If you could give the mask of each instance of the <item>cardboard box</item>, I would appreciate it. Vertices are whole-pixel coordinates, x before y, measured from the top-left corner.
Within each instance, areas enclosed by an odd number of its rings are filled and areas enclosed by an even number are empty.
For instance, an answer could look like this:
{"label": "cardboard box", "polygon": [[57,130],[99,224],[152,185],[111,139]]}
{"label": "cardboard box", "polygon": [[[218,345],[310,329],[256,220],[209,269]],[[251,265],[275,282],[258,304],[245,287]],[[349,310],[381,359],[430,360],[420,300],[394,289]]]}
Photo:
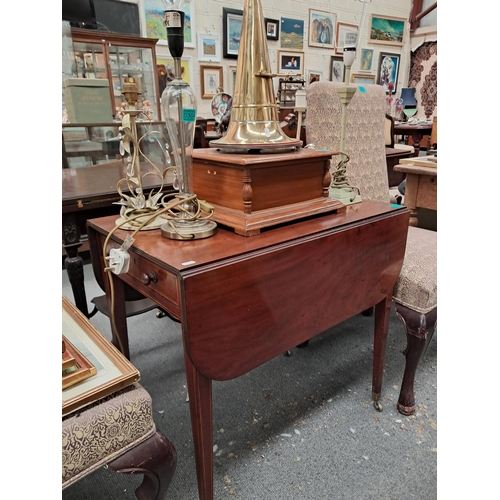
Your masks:
{"label": "cardboard box", "polygon": [[64,97],[64,104],[67,110],[70,123],[112,123],[113,119],[111,102],[109,88],[109,81],[104,79],[70,78],[63,81]]}

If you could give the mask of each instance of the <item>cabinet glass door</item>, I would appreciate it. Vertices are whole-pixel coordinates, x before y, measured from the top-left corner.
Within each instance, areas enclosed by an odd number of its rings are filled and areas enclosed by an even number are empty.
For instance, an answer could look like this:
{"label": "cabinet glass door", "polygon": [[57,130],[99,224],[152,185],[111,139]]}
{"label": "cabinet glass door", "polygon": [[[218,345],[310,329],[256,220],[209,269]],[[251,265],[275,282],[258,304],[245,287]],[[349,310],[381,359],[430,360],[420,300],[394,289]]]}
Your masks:
{"label": "cabinet glass door", "polygon": [[74,42],[74,52],[75,60],[72,73],[79,78],[108,79],[106,68],[105,57],[102,44],[83,42]]}
{"label": "cabinet glass door", "polygon": [[131,77],[135,79],[140,95],[139,100],[143,102],[149,99],[153,113],[152,120],[158,120],[157,111],[157,97],[155,91],[155,76],[151,50],[135,47],[130,47],[110,45],[108,48],[109,52],[109,65],[111,73],[115,105],[118,109],[125,100],[121,94],[125,79]]}

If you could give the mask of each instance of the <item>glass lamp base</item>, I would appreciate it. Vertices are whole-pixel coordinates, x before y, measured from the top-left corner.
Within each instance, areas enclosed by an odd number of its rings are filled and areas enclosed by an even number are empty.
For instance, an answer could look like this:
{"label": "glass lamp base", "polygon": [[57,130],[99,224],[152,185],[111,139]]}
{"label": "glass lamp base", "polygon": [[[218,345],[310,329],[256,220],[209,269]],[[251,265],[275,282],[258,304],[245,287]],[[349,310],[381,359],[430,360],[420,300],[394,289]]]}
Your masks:
{"label": "glass lamp base", "polygon": [[161,235],[166,238],[180,240],[189,240],[206,238],[214,235],[217,229],[217,224],[213,221],[204,219],[206,220],[182,221],[170,221],[161,225]]}

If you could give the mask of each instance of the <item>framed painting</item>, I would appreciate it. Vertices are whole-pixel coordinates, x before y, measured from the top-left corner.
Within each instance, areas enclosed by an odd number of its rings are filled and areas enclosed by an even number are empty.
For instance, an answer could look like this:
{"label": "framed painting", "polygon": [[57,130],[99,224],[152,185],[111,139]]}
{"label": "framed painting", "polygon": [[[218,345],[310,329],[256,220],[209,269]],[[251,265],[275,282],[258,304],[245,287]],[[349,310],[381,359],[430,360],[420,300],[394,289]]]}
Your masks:
{"label": "framed painting", "polygon": [[236,59],[238,55],[242,25],[243,11],[241,10],[234,9],[223,7],[223,57],[231,59]]}
{"label": "framed painting", "polygon": [[221,62],[221,50],[220,37],[214,35],[198,34],[198,61]]}
{"label": "framed painting", "polygon": [[267,39],[270,40],[278,40],[279,38],[279,22],[280,21],[272,19],[266,18],[264,20],[266,32]]}
{"label": "framed painting", "polygon": [[309,25],[308,46],[327,48],[333,49],[335,44],[335,32],[336,16],[335,14],[313,9],[309,9]]}
{"label": "framed painting", "polygon": [[395,94],[397,89],[397,81],[399,68],[400,54],[380,53],[379,59],[377,83],[384,87],[385,92],[389,94],[389,84],[392,83],[393,85],[392,93]]}
{"label": "framed painting", "polygon": [[62,295],[62,335],[96,368],[96,374],[62,391],[62,412],[63,416],[132,384],[140,379],[140,375],[138,371],[87,319],[66,297]]}
{"label": "framed painting", "polygon": [[331,56],[330,71],[330,80],[334,82],[344,82],[345,74],[345,67],[342,56]]}
{"label": "framed painting", "polygon": [[343,54],[343,51],[346,39],[346,35],[349,33],[355,33],[357,39],[358,30],[358,26],[356,25],[338,22],[336,26],[336,31],[335,54]]}
{"label": "framed painting", "polygon": [[323,72],[319,70],[308,70],[307,75],[307,79],[308,85],[315,82],[322,80],[322,78]]}
{"label": "framed painting", "polygon": [[291,74],[303,74],[304,62],[304,52],[298,51],[278,51],[278,73],[285,72]]}
{"label": "framed painting", "polygon": [[[168,45],[166,30],[163,23],[165,4],[164,0],[139,0],[139,7],[141,14],[142,36],[149,38],[158,38],[157,45]],[[185,14],[184,25],[184,43],[185,47],[195,48],[195,23],[194,19],[195,9],[193,0],[184,0],[182,10]]]}
{"label": "framed painting", "polygon": [[372,70],[374,51],[373,49],[367,49],[363,48],[360,52],[360,65],[359,70],[362,71],[370,71]]}
{"label": "framed painting", "polygon": [[303,50],[304,34],[304,26],[305,24],[303,20],[292,19],[281,17],[281,27],[280,44],[281,48],[295,50]]}
{"label": "framed painting", "polygon": [[228,93],[232,96],[234,96],[236,80],[236,76],[237,66],[229,66],[228,71],[229,84],[227,88],[228,89],[227,93]]}
{"label": "framed painting", "polygon": [[203,99],[211,99],[218,93],[218,89],[223,87],[223,66],[200,66],[201,84],[201,93]]}
{"label": "framed painting", "polygon": [[372,15],[372,13],[370,23],[369,43],[373,43],[397,46],[403,46],[404,33],[405,27],[405,19],[392,17]]}
{"label": "framed painting", "polygon": [[[174,59],[169,55],[162,55],[157,53],[156,63],[156,67],[159,86],[160,98],[169,81],[172,81],[175,75],[174,70]],[[193,73],[192,61],[190,57],[181,57],[181,75],[184,81],[185,81],[192,87],[194,82]]]}
{"label": "framed painting", "polygon": [[351,83],[366,84],[375,84],[375,75],[363,74],[359,74],[353,73],[350,78],[351,82]]}

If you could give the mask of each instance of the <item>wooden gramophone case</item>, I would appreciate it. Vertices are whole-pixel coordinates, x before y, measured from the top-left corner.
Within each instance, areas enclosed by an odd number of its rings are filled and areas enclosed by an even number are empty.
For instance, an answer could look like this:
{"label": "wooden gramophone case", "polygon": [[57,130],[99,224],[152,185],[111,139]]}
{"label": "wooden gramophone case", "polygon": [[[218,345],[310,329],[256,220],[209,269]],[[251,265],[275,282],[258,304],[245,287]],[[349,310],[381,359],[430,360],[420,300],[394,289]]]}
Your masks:
{"label": "wooden gramophone case", "polygon": [[194,191],[200,200],[205,200],[214,206],[213,220],[223,225],[233,228],[236,233],[245,236],[250,236],[260,233],[261,229],[318,214],[345,210],[345,205],[338,201],[327,197],[331,179],[330,172],[330,161],[335,152],[329,151],[318,151],[306,148],[291,152],[262,154],[230,153],[213,148],[193,149],[193,175]]}

